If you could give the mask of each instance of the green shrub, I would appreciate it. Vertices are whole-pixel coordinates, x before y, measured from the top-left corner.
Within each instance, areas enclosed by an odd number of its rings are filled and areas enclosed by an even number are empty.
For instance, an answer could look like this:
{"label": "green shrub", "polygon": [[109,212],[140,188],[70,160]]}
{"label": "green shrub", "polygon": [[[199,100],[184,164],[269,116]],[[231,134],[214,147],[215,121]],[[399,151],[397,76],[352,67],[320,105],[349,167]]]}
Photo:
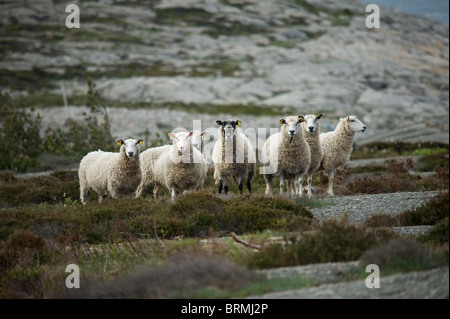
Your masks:
{"label": "green shrub", "polygon": [[[71,121],[67,130],[60,128],[55,129],[48,127],[46,131],[46,136],[44,140],[44,150],[52,154],[63,155],[72,158],[80,159],[89,152],[94,150],[101,149],[107,151],[114,151],[114,144],[110,129],[110,124],[107,111],[103,104],[102,98],[99,95],[95,87],[95,83],[90,79],[88,79],[88,88],[86,105],[90,108],[90,112],[84,114],[84,122]],[[102,123],[97,119],[100,117],[102,118]]]}
{"label": "green shrub", "polygon": [[39,115],[35,117],[28,113],[23,109],[18,108],[14,101],[7,93],[3,94],[0,92],[1,121],[0,132],[0,170],[11,170],[21,172],[31,170],[37,166],[37,159],[42,150],[42,141],[39,134],[41,126],[41,118]]}
{"label": "green shrub", "polygon": [[27,178],[15,179],[10,179],[6,182],[0,182],[0,201],[5,203],[10,206],[18,206],[45,203],[64,203],[67,199],[78,200],[79,196],[79,190],[78,173],[75,171],[56,171],[47,176],[42,176]]}
{"label": "green shrub", "polygon": [[439,195],[431,199],[426,203],[413,210],[407,211],[398,216],[397,217],[400,225],[404,226],[427,225],[433,225],[442,220],[449,217],[449,192],[441,192]]}
{"label": "green shrub", "polygon": [[436,224],[426,233],[418,237],[418,241],[437,245],[447,244],[447,248],[448,247],[449,239],[449,218],[447,217]]}
{"label": "green shrub", "polygon": [[320,263],[358,260],[363,253],[368,249],[381,244],[385,242],[394,236],[391,232],[385,231],[367,231],[360,226],[349,224],[346,218],[338,220],[333,220],[325,221],[313,232],[304,234],[301,238],[293,237],[287,239],[285,245],[274,244],[266,246],[249,258],[248,265],[253,268],[268,268]]}
{"label": "green shrub", "polygon": [[418,271],[430,269],[434,267],[442,265],[442,257],[437,255],[430,250],[430,248],[411,239],[400,238],[390,241],[382,246],[367,250],[360,258],[362,265],[375,264],[379,267],[381,272],[384,276],[390,274],[398,272]]}

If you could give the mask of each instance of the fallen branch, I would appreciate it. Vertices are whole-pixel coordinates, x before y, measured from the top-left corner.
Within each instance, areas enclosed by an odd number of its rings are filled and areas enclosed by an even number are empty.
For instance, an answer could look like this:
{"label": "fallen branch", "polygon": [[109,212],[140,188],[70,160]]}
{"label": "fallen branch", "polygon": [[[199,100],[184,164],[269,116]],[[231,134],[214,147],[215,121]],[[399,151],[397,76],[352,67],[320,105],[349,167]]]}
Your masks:
{"label": "fallen branch", "polygon": [[234,240],[239,243],[247,247],[254,249],[259,249],[262,247],[259,245],[250,243],[246,241],[241,239],[233,232],[230,233],[232,234],[230,234],[233,239]]}

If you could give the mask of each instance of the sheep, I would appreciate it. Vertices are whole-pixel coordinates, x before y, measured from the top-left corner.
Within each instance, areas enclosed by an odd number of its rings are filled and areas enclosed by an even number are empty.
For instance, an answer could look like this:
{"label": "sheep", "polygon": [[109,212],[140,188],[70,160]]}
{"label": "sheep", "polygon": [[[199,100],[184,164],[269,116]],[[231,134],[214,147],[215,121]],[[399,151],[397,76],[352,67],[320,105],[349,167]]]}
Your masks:
{"label": "sheep", "polygon": [[194,191],[203,186],[204,181],[207,173],[207,163],[200,151],[192,146],[190,138],[193,134],[192,130],[190,133],[180,132],[176,134],[169,133],[170,139],[174,141],[172,146],[161,154],[155,163],[154,178],[155,187],[154,192],[155,199],[158,199],[161,186],[164,185],[171,191],[172,202],[176,197],[178,192],[187,191]]}
{"label": "sheep", "polygon": [[206,137],[206,132],[202,132],[194,130],[192,135],[191,138],[191,144],[196,148],[203,154],[204,148],[204,140]]}
{"label": "sheep", "polygon": [[[146,150],[140,154],[140,158],[142,173],[142,181],[138,188],[136,192],[136,198],[141,197],[142,195],[149,187],[154,186],[154,178],[155,164],[158,158],[167,150],[173,146],[170,145],[159,146],[161,147],[150,148]],[[193,133],[191,136],[191,144],[196,148],[203,154],[204,146],[204,140],[206,136],[206,132],[192,131]],[[201,183],[199,189],[205,183]]]}
{"label": "sheep", "polygon": [[321,164],[321,169],[323,169],[329,178],[327,192],[328,196],[334,196],[333,187],[334,174],[337,168],[343,166],[349,161],[353,148],[353,139],[356,132],[365,132],[366,126],[354,116],[348,116],[345,118],[340,118],[340,120],[334,131],[320,134],[320,142],[324,155]]}
{"label": "sheep", "polygon": [[288,197],[295,193],[294,186],[301,177],[308,171],[311,159],[311,155],[309,146],[304,137],[303,129],[298,126],[304,121],[304,117],[301,115],[298,116],[290,116],[280,120],[278,124],[282,125],[281,131],[270,136],[264,143],[262,152],[263,156],[268,157],[269,161],[266,165],[261,168],[261,172],[264,176],[266,183],[266,195],[273,195],[273,179],[276,175],[280,177],[280,194],[284,194],[284,184],[287,179],[287,185]]}
{"label": "sheep", "polygon": [[109,195],[114,198],[129,196],[134,193],[141,182],[142,176],[140,165],[140,150],[139,145],[143,144],[143,140],[128,139],[124,142],[121,138],[116,144],[120,146],[120,152],[116,153],[99,151],[93,151],[84,156],[80,163],[79,169],[80,197],[82,203],[85,204],[89,201],[90,190],[94,190],[98,195],[98,201],[101,203],[104,197]]}
{"label": "sheep", "polygon": [[[308,198],[312,198],[312,177],[315,171],[319,169],[323,156],[323,152],[320,141],[319,137],[320,133],[320,123],[317,121],[323,116],[323,112],[318,114],[314,115],[309,114],[304,116],[305,121],[301,123],[304,131],[304,135],[306,140],[309,145],[311,154],[311,159],[309,168],[307,172],[308,176],[308,181],[307,192]],[[300,190],[299,188],[300,195],[303,191],[302,186],[303,179],[299,180],[300,186]]]}
{"label": "sheep", "polygon": [[171,145],[165,145],[158,147],[150,148],[144,151],[140,155],[140,162],[142,173],[142,180],[136,191],[135,198],[141,197],[143,194],[149,187],[154,186],[155,172],[155,165],[159,157],[165,152],[173,146]]}
{"label": "sheep", "polygon": [[220,126],[218,130],[218,139],[214,146],[212,154],[212,161],[214,165],[214,179],[220,195],[223,189],[226,195],[228,192],[228,178],[237,178],[240,194],[243,194],[243,180],[247,178],[247,188],[249,193],[252,194],[252,181],[255,174],[256,166],[256,155],[253,146],[245,134],[238,127],[242,123],[238,120],[235,121],[231,120],[225,121],[217,120],[216,123]]}

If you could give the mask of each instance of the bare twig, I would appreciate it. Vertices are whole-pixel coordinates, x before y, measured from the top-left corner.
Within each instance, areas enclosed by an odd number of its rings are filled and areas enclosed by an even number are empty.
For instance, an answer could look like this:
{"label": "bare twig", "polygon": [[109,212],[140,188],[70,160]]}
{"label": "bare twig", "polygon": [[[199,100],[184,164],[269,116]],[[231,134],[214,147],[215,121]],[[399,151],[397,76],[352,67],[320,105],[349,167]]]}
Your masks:
{"label": "bare twig", "polygon": [[233,239],[234,240],[239,243],[247,247],[254,249],[260,249],[261,247],[261,246],[256,244],[250,243],[241,239],[233,232],[230,233],[232,234],[230,234]]}
{"label": "bare twig", "polygon": [[154,233],[162,248],[165,249],[165,247],[163,243],[159,238],[157,234],[156,227],[156,219],[154,214],[153,218],[154,216],[153,220],[154,218]]}
{"label": "bare twig", "polygon": [[109,235],[107,250],[107,254],[105,260],[104,269],[104,273],[106,273],[106,268],[109,256],[110,250],[110,245],[112,230]]}

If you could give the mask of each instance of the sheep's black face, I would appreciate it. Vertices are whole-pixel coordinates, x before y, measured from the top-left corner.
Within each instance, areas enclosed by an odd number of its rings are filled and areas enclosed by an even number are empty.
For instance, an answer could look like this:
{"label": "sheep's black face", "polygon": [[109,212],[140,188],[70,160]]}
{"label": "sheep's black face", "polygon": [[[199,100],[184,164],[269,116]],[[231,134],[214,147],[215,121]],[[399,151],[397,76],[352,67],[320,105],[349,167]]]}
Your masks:
{"label": "sheep's black face", "polygon": [[236,127],[240,125],[240,121],[239,120],[235,121],[219,121],[219,120],[215,122],[222,127],[221,129],[222,133],[226,140],[232,140],[235,133],[235,131]]}

